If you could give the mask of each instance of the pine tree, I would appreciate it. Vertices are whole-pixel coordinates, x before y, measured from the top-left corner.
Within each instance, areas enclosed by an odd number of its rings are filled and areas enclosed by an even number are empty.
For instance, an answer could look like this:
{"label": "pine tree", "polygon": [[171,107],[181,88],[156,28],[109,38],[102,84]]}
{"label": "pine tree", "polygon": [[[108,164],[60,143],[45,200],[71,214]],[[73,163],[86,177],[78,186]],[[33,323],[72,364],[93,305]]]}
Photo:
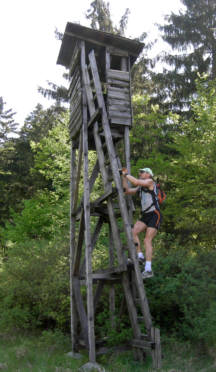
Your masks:
{"label": "pine tree", "polygon": [[166,17],[167,24],[158,27],[162,34],[162,39],[170,45],[175,54],[164,53],[163,60],[172,68],[164,69],[163,73],[157,74],[154,79],[157,86],[157,94],[161,101],[165,103],[165,107],[171,108],[177,111],[187,108],[191,97],[196,90],[196,86],[195,81],[197,77],[197,73],[201,74],[206,72],[213,80],[216,76],[216,4],[215,0],[181,0],[185,7],[185,11],[180,11],[178,15],[173,13]]}
{"label": "pine tree", "polygon": [[119,24],[119,26],[115,26],[112,21],[111,16],[109,5],[109,4],[102,0],[95,0],[90,4],[91,8],[87,10],[86,14],[86,18],[90,20],[91,21],[90,26],[94,29],[115,34],[124,35],[127,25],[128,21],[128,17],[130,12],[128,8],[125,11],[125,12],[121,18]]}
{"label": "pine tree", "polygon": [[2,97],[0,95],[0,145],[7,141],[9,136],[16,133],[17,126],[17,122],[16,124],[13,117],[15,114],[16,113],[12,111],[12,109],[5,110],[4,105],[5,107],[5,102],[4,102]]}

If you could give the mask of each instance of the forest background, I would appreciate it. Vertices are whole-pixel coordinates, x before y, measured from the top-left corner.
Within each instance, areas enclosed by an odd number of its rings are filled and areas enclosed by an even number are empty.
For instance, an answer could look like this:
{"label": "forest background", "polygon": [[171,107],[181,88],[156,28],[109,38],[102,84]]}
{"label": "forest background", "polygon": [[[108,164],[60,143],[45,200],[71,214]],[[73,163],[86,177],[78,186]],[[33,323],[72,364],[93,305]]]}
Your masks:
{"label": "forest background", "polygon": [[[153,43],[145,43],[146,33],[141,34],[140,41],[144,41],[144,49],[132,72],[132,95],[134,122],[130,135],[132,174],[136,175],[140,167],[147,166],[152,168],[167,194],[167,199],[162,208],[163,224],[155,242],[154,265],[155,277],[147,283],[146,288],[154,323],[161,329],[161,333],[201,345],[207,351],[216,346],[216,253],[215,218],[216,196],[215,190],[216,172],[216,4],[214,0],[181,0],[186,9],[177,14],[171,13],[158,28],[162,38],[172,49],[172,53],[164,52],[152,60],[150,53]],[[70,146],[68,132],[67,88],[51,82],[48,87],[39,89],[44,96],[52,100],[49,108],[44,109],[39,103],[26,119],[23,126],[17,130],[13,109],[6,109],[5,102],[0,98],[0,314],[0,331],[8,331],[16,329],[27,330],[59,329],[63,332],[69,332],[70,318],[69,277],[69,220]],[[110,15],[109,4],[104,1],[94,0],[86,14],[90,27],[117,34],[124,35],[129,17],[129,9],[125,11],[118,26],[114,25]],[[105,296],[97,332],[110,335],[111,343],[123,341],[131,335],[125,331],[127,316],[116,333],[111,333]],[[94,266],[100,265],[106,254],[106,230],[99,239],[94,260]],[[97,197],[100,187],[99,182],[92,197]],[[95,154],[89,152],[89,157],[93,162]],[[56,31],[56,37],[61,39],[62,35]]]}

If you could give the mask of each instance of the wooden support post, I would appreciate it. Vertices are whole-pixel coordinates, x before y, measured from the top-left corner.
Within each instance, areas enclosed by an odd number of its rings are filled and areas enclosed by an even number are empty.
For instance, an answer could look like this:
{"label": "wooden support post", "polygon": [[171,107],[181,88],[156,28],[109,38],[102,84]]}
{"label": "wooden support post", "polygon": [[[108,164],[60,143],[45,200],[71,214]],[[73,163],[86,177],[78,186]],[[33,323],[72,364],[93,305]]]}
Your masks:
{"label": "wooden support post", "polygon": [[[115,287],[113,283],[110,287],[109,292],[109,303],[110,319],[110,323],[112,328],[115,328],[115,288]],[[110,224],[109,225],[109,261],[110,267],[113,267],[114,265],[114,246],[112,232]]]}
{"label": "wooden support post", "polygon": [[74,211],[76,210],[77,206],[78,197],[79,187],[80,177],[81,173],[82,159],[83,150],[82,145],[83,147],[82,140],[82,130],[80,133],[79,149],[78,154],[77,177],[76,178],[76,186],[74,192]]}
{"label": "wooden support post", "polygon": [[[84,196],[85,230],[85,248],[86,270],[87,299],[87,306],[88,328],[89,350],[89,360],[94,363],[96,360],[95,341],[94,318],[93,288],[92,271],[92,254],[90,224],[90,191],[89,187],[88,164],[88,134],[87,111],[87,106],[86,93],[84,89],[82,93],[83,111],[83,143],[84,165]],[[85,43],[81,41],[81,56],[82,64],[85,63]]]}
{"label": "wooden support post", "polygon": [[73,284],[73,279],[72,275],[74,258],[75,242],[75,227],[76,223],[74,215],[74,197],[73,199],[76,181],[76,149],[71,144],[71,170],[70,189],[70,193],[71,197],[70,202],[70,307],[71,313],[70,311],[71,317],[71,336],[72,352],[75,352],[76,338],[76,313],[74,297]]}
{"label": "wooden support post", "polygon": [[151,331],[151,339],[153,343],[154,341],[154,349],[152,350],[152,354],[153,368],[160,369],[161,367],[161,361],[162,363],[161,356],[161,351],[160,334],[160,330],[157,328],[153,328],[152,326]]}
{"label": "wooden support post", "polygon": [[73,286],[74,296],[76,300],[77,313],[78,313],[80,321],[80,323],[82,331],[82,335],[87,348],[89,347],[88,330],[87,317],[85,309],[81,292],[80,283],[80,281],[77,276],[76,278],[74,275],[73,280]]}

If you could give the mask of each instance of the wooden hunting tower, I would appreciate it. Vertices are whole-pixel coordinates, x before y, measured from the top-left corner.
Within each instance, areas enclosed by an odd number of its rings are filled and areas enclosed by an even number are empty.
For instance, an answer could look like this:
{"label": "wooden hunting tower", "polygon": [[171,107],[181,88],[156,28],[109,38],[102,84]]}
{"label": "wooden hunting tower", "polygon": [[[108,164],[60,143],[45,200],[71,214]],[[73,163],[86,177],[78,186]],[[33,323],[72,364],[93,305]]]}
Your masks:
{"label": "wooden hunting tower", "polygon": [[[94,363],[98,354],[108,351],[104,344],[105,340],[98,339],[95,330],[96,314],[101,311],[100,300],[102,292],[109,293],[109,305],[111,326],[119,329],[114,319],[116,315],[121,317],[123,306],[118,310],[115,301],[116,286],[122,286],[123,301],[126,305],[131,325],[133,336],[127,346],[133,348],[135,357],[142,361],[146,351],[151,353],[154,367],[160,367],[161,363],[160,334],[159,330],[153,327],[148,302],[132,236],[131,228],[133,213],[133,205],[131,199],[125,196],[123,191],[120,173],[121,163],[118,153],[119,143],[123,149],[124,157],[123,161],[130,173],[130,154],[129,131],[132,125],[131,88],[131,68],[142,49],[144,45],[135,40],[131,40],[120,36],[87,28],[73,23],[67,23],[57,63],[68,68],[70,80],[69,94],[70,104],[70,116],[69,129],[71,141],[71,217],[70,264],[71,326],[72,352],[77,351],[82,345],[89,350],[89,360]],[[107,228],[107,264],[93,271],[92,256],[103,229],[103,233]],[[98,178],[102,185],[100,194],[93,200],[93,189]],[[96,157],[95,164],[90,173],[89,150],[95,151]],[[133,261],[132,267],[127,265],[127,257]],[[84,191],[80,198],[80,189]]]}

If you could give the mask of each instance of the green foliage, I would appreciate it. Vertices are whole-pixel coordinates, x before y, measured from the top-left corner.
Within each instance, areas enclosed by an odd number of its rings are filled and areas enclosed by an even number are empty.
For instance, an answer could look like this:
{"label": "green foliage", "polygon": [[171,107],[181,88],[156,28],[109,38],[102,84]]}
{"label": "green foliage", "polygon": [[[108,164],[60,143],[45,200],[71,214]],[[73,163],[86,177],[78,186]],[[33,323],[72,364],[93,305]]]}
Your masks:
{"label": "green foliage", "polygon": [[215,210],[216,202],[214,188],[215,190],[215,180],[216,168],[215,164],[216,156],[216,150],[214,138],[216,129],[215,125],[216,113],[215,82],[207,82],[204,77],[197,84],[197,95],[192,104],[193,115],[191,119],[180,124],[180,132],[173,136],[174,145],[172,145],[178,154],[170,162],[170,178],[172,178],[173,186],[168,199],[166,212],[172,219],[172,223],[182,242],[191,240],[196,241],[203,246],[210,246],[213,248],[215,244]]}
{"label": "green foliage", "polygon": [[68,114],[62,114],[62,118],[60,123],[51,130],[49,131],[48,136],[42,138],[40,142],[37,143],[33,141],[31,143],[31,147],[34,153],[34,168],[32,168],[32,174],[37,173],[41,174],[43,177],[52,183],[52,188],[57,194],[62,193],[64,189],[69,189],[70,171],[70,149],[68,131],[67,125],[68,121]]}
{"label": "green foliage", "polygon": [[[213,330],[215,329],[216,315],[212,313],[215,306],[216,285],[214,278],[214,273],[216,269],[216,251],[202,250],[197,246],[184,248],[174,244],[167,251],[165,241],[155,252],[154,266],[155,276],[147,285],[147,295],[151,306],[151,310],[156,323],[162,328],[183,338],[192,340],[195,342],[201,342],[207,346],[215,345],[215,339],[213,335]],[[212,332],[208,331],[212,328]]]}
{"label": "green foliage", "polygon": [[68,261],[68,252],[69,238],[67,237],[63,240],[57,239],[51,242],[47,240],[38,240],[38,242],[29,239],[25,242],[19,243],[10,247],[8,258],[4,263],[1,274],[0,289],[0,325],[1,329],[10,329],[15,327],[20,329],[27,328],[34,328],[42,326],[54,326],[67,329],[69,322],[69,284]]}
{"label": "green foliage", "polygon": [[15,114],[12,110],[12,109],[5,110],[5,102],[3,102],[3,99],[0,95],[0,150],[4,143],[8,141],[10,136],[16,134],[17,132],[17,122],[16,124],[13,117]]}
{"label": "green foliage", "polygon": [[185,107],[189,108],[188,102],[190,102],[191,95],[196,93],[196,86],[195,81],[197,77],[197,73],[208,73],[213,81],[216,77],[216,62],[215,49],[216,45],[215,32],[216,27],[215,6],[215,0],[180,0],[185,7],[176,14],[172,13],[165,17],[166,24],[159,26],[159,29],[162,33],[163,40],[167,42],[172,49],[172,52],[165,52],[160,60],[168,64],[168,68],[164,67],[162,72],[158,74],[156,73],[154,79],[156,86],[157,98],[160,98],[161,103],[166,107],[175,111],[180,111],[183,116],[185,113]]}

